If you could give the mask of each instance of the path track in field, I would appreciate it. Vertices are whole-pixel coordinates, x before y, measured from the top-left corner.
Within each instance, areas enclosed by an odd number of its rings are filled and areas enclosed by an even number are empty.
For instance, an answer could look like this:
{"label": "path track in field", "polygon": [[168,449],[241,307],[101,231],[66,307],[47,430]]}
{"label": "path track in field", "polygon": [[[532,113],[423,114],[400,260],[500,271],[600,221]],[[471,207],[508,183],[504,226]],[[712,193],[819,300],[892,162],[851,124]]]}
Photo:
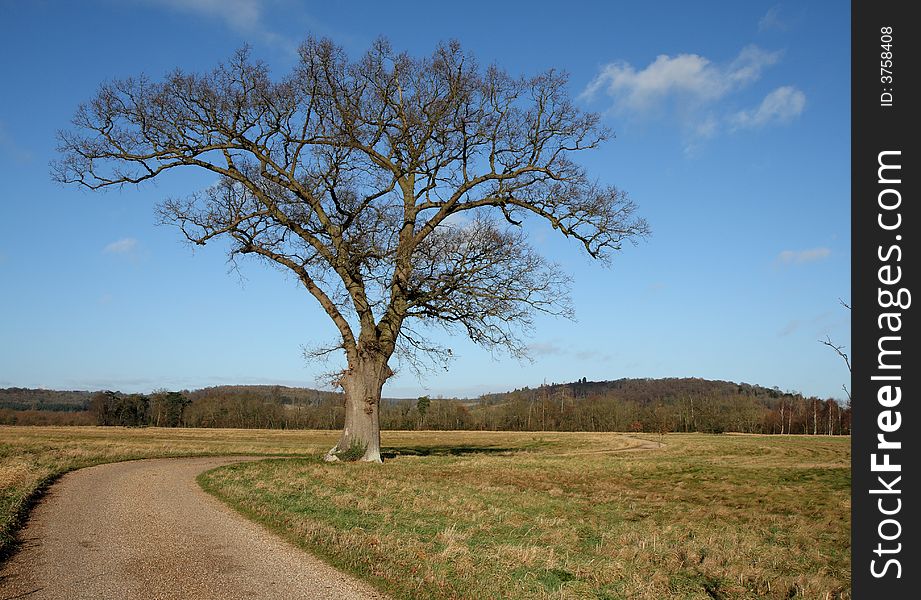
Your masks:
{"label": "path track in field", "polygon": [[63,475],[35,509],[20,536],[22,547],[0,570],[0,600],[157,599],[378,599],[383,597],[366,584],[344,574],[250,522],[201,490],[194,479],[200,472],[247,458],[222,457],[144,460],[101,465]]}

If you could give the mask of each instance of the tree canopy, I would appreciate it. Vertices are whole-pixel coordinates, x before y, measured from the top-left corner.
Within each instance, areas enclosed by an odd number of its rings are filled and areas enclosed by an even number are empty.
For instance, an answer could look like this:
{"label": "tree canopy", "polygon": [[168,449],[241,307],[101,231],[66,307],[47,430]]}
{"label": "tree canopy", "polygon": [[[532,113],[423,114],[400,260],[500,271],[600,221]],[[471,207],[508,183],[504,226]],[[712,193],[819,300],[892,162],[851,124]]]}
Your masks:
{"label": "tree canopy", "polygon": [[522,351],[520,332],[530,326],[535,311],[569,316],[568,275],[526,243],[525,218],[540,219],[581,245],[589,257],[606,261],[625,244],[649,234],[646,222],[635,215],[635,205],[622,190],[596,182],[574,159],[575,154],[594,149],[611,136],[596,114],[579,110],[566,94],[567,76],[554,69],[532,77],[514,77],[496,66],[482,67],[455,42],[439,45],[430,57],[416,58],[394,51],[386,40],[377,40],[363,56],[353,62],[332,41],[307,39],[292,72],[276,81],[246,47],[209,73],[194,74],[176,70],[159,83],[142,76],[103,83],[94,99],[77,110],[74,130],[60,133],[60,160],[53,164],[54,179],[95,189],[141,183],[176,167],[194,167],[219,175],[219,183],[181,198],[166,199],[159,207],[161,221],[178,226],[190,243],[205,244],[218,237],[231,239],[230,257],[254,256],[292,273],[330,316],[340,335],[333,349],[343,350],[348,366],[339,378],[347,397],[357,397],[355,420],[364,412],[375,419],[381,386],[392,373],[388,363],[396,351],[411,359],[420,351],[443,357],[451,351],[430,344],[423,328],[434,325],[460,330],[481,346]]}

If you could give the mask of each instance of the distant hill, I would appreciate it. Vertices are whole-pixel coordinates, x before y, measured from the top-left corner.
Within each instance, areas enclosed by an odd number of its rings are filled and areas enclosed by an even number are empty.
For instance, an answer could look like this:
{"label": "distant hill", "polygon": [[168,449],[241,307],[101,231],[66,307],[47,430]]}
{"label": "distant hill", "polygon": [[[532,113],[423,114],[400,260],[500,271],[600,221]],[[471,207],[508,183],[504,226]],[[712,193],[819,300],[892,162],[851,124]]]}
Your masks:
{"label": "distant hill", "polygon": [[850,431],[850,409],[831,399],[822,399],[753,384],[695,378],[647,378],[589,381],[584,378],[575,382],[527,387],[503,393],[483,395],[472,412],[499,429],[526,430],[540,429],[572,431],[633,431],[656,432],[681,431],[771,433],[844,433]]}
{"label": "distant hill", "polygon": [[74,412],[87,410],[93,392],[87,391],[63,391],[40,389],[15,388],[0,388],[0,409],[52,411],[61,411]]}
{"label": "distant hill", "polygon": [[599,397],[615,397],[628,402],[633,402],[645,405],[652,402],[683,398],[714,398],[740,396],[756,398],[768,404],[775,404],[781,397],[795,395],[791,392],[784,392],[777,388],[769,388],[754,384],[696,378],[624,378],[610,381],[588,381],[584,379],[569,383],[543,385],[536,388],[527,387],[503,393],[485,394],[479,399],[488,403],[498,403],[521,397],[536,397],[542,394],[554,396],[566,394],[573,398]]}

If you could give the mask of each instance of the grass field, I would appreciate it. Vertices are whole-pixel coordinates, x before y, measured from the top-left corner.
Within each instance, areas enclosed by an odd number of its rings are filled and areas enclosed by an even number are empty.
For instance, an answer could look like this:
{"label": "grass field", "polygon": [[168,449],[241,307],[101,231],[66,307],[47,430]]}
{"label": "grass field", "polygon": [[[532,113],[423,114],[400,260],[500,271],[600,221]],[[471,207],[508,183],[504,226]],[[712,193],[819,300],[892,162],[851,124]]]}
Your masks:
{"label": "grass field", "polygon": [[199,480],[207,490],[288,539],[399,598],[850,598],[849,438],[675,434],[636,436],[621,434],[447,432],[385,432],[385,465],[323,463],[317,457],[335,441],[335,432],[58,428],[0,428],[0,515],[6,528],[16,521],[17,503],[56,472],[98,462],[148,456],[243,453],[305,456],[233,465],[204,474]]}

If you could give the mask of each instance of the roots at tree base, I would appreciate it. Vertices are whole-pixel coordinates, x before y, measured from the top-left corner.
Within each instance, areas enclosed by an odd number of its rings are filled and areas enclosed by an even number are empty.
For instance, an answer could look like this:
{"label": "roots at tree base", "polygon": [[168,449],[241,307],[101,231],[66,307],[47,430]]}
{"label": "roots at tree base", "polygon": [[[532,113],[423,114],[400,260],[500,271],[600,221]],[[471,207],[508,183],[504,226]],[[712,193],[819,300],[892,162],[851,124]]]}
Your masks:
{"label": "roots at tree base", "polygon": [[326,453],[324,459],[329,462],[344,461],[355,461],[381,463],[380,446],[379,408],[383,383],[392,373],[383,357],[378,357],[374,360],[360,361],[351,365],[339,380],[345,395],[344,429],[336,445]]}
{"label": "roots at tree base", "polygon": [[[361,457],[356,459],[350,459],[350,461],[380,463],[382,463],[379,448],[371,451],[365,450]],[[323,460],[327,462],[341,462],[339,454],[343,452],[339,450],[339,446],[337,445],[330,449],[324,456]]]}

